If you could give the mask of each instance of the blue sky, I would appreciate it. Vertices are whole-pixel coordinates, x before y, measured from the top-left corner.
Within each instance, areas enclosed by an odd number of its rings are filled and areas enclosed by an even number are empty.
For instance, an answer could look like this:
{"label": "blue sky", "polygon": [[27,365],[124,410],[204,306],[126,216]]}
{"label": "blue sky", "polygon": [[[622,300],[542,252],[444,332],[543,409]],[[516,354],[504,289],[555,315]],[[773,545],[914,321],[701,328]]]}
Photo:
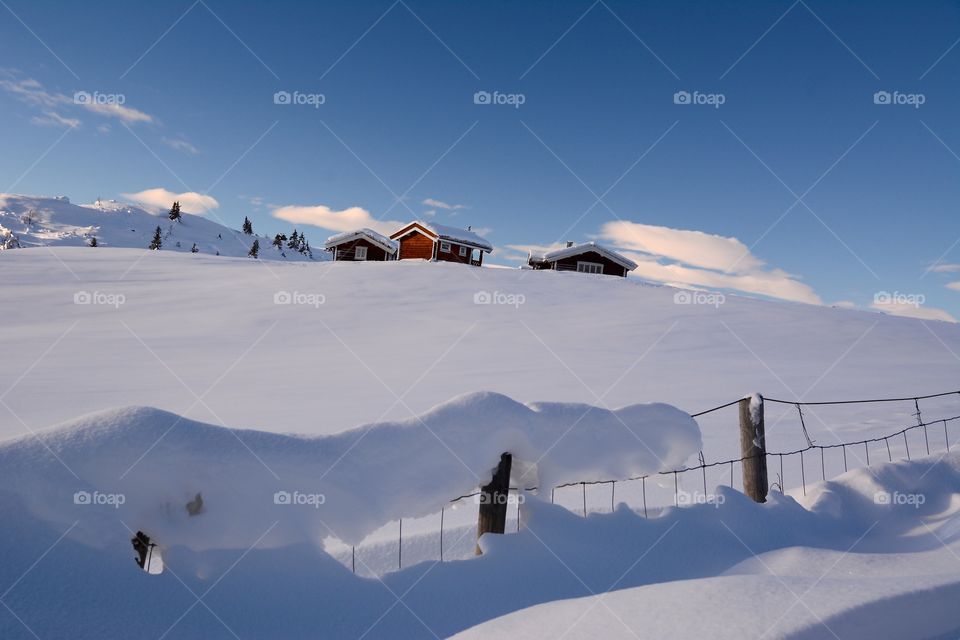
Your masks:
{"label": "blue sky", "polygon": [[[258,232],[288,231],[294,221],[316,240],[359,223],[381,228],[416,217],[483,230],[497,248],[492,261],[509,265],[529,247],[598,238],[638,259],[640,277],[811,302],[851,304],[930,318],[960,317],[960,251],[957,206],[960,196],[960,88],[960,7],[952,3],[852,2],[513,3],[385,2],[346,3],[134,2],[59,3],[6,0],[0,11],[1,190],[70,197],[77,203],[153,190],[196,194],[182,198],[235,228],[248,215]],[[505,104],[475,104],[475,93],[487,92]],[[275,93],[286,92],[304,104],[275,104]],[[76,104],[75,93],[88,92],[92,103]]]}

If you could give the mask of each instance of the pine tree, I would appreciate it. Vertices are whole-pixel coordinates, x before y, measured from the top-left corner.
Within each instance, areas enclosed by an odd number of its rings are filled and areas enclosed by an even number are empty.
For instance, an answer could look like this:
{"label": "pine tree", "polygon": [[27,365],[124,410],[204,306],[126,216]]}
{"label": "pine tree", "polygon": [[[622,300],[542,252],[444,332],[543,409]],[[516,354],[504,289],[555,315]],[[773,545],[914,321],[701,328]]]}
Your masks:
{"label": "pine tree", "polygon": [[88,246],[93,247],[97,247],[98,245],[98,241],[96,237],[94,236],[95,237],[91,237],[88,243]]}
{"label": "pine tree", "polygon": [[172,206],[168,214],[168,218],[172,221],[182,222],[180,205],[178,201],[175,201]]}
{"label": "pine tree", "polygon": [[253,230],[252,225],[248,218],[245,216],[244,222],[242,228],[243,233],[247,235],[253,235]]}
{"label": "pine tree", "polygon": [[191,253],[198,253],[199,251],[198,247],[197,247],[196,243],[193,243],[191,250],[190,249]]}
{"label": "pine tree", "polygon": [[272,245],[278,249],[282,250],[283,244],[287,239],[285,235],[281,233],[277,233],[273,241]]}
{"label": "pine tree", "polygon": [[299,238],[298,233],[295,229],[290,237],[288,242],[287,247],[295,250],[299,250],[300,239]]}
{"label": "pine tree", "polygon": [[310,256],[308,257],[312,258],[312,254],[309,243],[303,234],[301,234],[300,239],[301,240],[300,245],[299,252],[303,255]]}
{"label": "pine tree", "polygon": [[259,252],[259,240],[255,239],[252,245],[248,254],[249,257],[258,258]]}
{"label": "pine tree", "polygon": [[152,240],[148,248],[151,250],[159,250],[162,246],[161,227],[157,226]]}

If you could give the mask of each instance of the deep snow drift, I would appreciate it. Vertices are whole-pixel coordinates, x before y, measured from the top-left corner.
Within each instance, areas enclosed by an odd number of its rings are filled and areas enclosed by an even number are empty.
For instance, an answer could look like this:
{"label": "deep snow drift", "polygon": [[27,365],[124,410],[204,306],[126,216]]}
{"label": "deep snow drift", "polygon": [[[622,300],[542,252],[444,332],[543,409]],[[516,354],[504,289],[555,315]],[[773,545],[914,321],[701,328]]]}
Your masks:
{"label": "deep snow drift", "polygon": [[[803,504],[774,492],[766,505],[757,505],[738,492],[721,487],[715,504],[667,509],[649,520],[622,505],[613,513],[582,517],[532,497],[525,504],[524,526],[518,534],[483,537],[484,556],[445,563],[422,563],[374,580],[355,576],[306,537],[291,537],[290,532],[324,517],[333,504],[275,504],[256,490],[248,467],[232,465],[239,445],[219,428],[182,422],[167,436],[189,445],[188,450],[160,450],[168,475],[143,474],[130,488],[147,493],[153,503],[183,542],[163,547],[164,573],[148,577],[133,564],[128,538],[145,520],[144,502],[73,504],[73,493],[94,487],[73,477],[49,457],[80,451],[109,467],[145,434],[120,423],[143,422],[152,436],[157,412],[140,410],[91,417],[44,438],[50,452],[35,440],[7,443],[0,454],[5,477],[0,492],[0,584],[7,585],[0,614],[0,636],[7,638],[52,637],[289,638],[440,638],[491,620],[464,637],[557,637],[569,629],[574,637],[754,637],[822,637],[837,628],[846,637],[925,637],[960,629],[958,554],[960,547],[960,455],[873,466],[811,489]],[[301,478],[304,454],[321,455],[327,438],[290,444],[290,437],[240,431],[284,480]],[[190,519],[181,506],[198,479],[212,487],[205,512]],[[372,487],[396,469],[387,461],[380,470],[367,469]],[[83,481],[99,473],[77,455],[63,461],[78,464]],[[35,507],[57,499],[65,519]],[[880,494],[924,497],[910,501],[877,499]],[[165,494],[172,501],[168,513],[155,500]],[[383,426],[403,438],[404,425]]]}

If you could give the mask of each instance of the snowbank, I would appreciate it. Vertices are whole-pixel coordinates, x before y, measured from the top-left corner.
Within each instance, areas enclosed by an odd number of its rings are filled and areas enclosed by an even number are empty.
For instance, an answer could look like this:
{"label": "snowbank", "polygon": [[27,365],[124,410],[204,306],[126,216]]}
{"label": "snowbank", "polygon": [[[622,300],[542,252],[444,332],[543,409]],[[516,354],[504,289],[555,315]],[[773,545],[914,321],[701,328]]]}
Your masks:
{"label": "snowbank", "polygon": [[[519,463],[537,463],[527,476],[513,481],[525,487],[653,473],[682,465],[701,445],[699,430],[691,416],[666,404],[637,405],[613,411],[580,404],[541,403],[525,405],[496,393],[471,393],[406,421],[375,423],[330,436],[308,437],[229,429],[193,422],[156,409],[134,408],[94,414],[41,435],[0,444],[0,484],[19,495],[39,518],[63,526],[79,520],[73,535],[92,545],[110,537],[120,518],[133,529],[141,529],[167,546],[180,545],[196,550],[212,548],[246,548],[251,531],[263,530],[272,521],[279,522],[273,544],[317,543],[329,535],[354,544],[387,522],[435,513],[450,500],[487,482],[502,452],[511,452]],[[202,495],[203,513],[190,517],[185,505]]]}

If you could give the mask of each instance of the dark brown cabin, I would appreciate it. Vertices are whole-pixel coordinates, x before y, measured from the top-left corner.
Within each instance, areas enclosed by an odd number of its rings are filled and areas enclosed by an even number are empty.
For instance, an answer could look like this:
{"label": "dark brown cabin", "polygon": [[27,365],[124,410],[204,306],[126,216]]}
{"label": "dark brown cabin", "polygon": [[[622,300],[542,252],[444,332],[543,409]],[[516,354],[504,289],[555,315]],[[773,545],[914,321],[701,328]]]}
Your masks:
{"label": "dark brown cabin", "polygon": [[545,269],[561,271],[574,271],[584,273],[610,275],[622,277],[626,277],[628,272],[636,268],[637,264],[613,250],[592,242],[576,245],[570,241],[566,247],[539,255],[531,253],[528,260],[528,265],[533,269],[541,270]]}
{"label": "dark brown cabin", "polygon": [[396,259],[397,245],[388,238],[369,229],[363,229],[339,234],[328,238],[324,247],[332,256],[334,261],[384,261]]}
{"label": "dark brown cabin", "polygon": [[492,252],[493,248],[491,244],[470,229],[461,229],[430,223],[416,221],[410,223],[391,235],[390,239],[399,245],[397,259],[418,259],[453,262],[478,266],[482,265],[483,254]]}

